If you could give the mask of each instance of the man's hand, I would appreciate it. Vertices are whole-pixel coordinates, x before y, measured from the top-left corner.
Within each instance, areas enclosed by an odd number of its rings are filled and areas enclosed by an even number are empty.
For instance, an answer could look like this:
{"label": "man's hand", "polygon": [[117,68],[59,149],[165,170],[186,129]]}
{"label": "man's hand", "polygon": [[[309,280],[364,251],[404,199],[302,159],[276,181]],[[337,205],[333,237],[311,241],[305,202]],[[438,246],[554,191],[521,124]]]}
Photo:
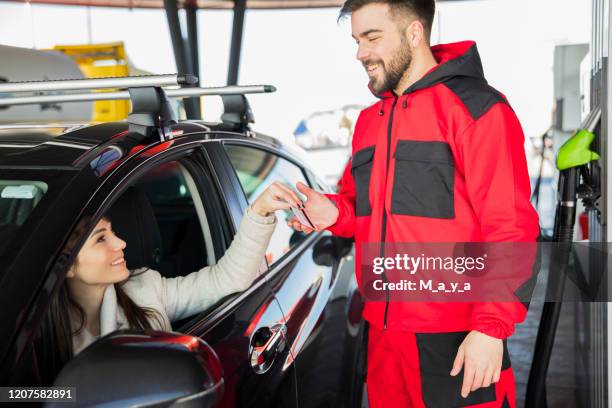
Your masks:
{"label": "man's hand", "polygon": [[503,344],[502,340],[486,335],[477,331],[471,331],[466,337],[460,346],[451,371],[449,375],[454,376],[460,373],[462,368],[464,369],[464,376],[461,394],[463,398],[467,398],[470,391],[474,391],[481,387],[488,387],[492,383],[498,382],[500,378],[503,354]]}
{"label": "man's hand", "polygon": [[[338,210],[332,201],[327,198],[326,196],[312,189],[299,181],[296,185],[298,191],[305,195],[307,199],[303,208],[310,220],[316,228],[316,230],[322,230],[334,224],[338,217]],[[293,216],[288,222],[289,226],[298,231],[302,231],[309,234],[313,229],[303,225]]]}

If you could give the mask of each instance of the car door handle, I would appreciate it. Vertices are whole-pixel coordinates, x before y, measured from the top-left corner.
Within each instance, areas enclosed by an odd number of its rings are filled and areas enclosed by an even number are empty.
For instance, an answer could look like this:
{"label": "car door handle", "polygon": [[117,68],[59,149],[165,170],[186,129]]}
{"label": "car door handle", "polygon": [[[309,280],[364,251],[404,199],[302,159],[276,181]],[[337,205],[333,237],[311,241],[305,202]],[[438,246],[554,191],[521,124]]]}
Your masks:
{"label": "car door handle", "polygon": [[269,370],[278,354],[283,351],[286,343],[286,334],[287,330],[285,324],[277,324],[271,327],[263,327],[257,330],[252,336],[249,349],[250,365],[257,374],[262,374]]}

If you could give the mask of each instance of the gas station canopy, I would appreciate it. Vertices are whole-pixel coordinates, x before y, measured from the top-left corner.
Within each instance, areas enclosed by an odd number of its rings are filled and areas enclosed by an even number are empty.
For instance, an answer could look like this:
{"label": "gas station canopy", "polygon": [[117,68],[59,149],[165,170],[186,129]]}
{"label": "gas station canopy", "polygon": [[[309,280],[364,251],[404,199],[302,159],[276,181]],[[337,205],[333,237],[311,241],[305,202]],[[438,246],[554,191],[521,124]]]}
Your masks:
{"label": "gas station canopy", "polygon": [[[132,8],[164,8],[164,0],[55,0],[13,0],[27,3],[52,4],[57,4],[82,6]],[[339,7],[343,4],[343,0],[246,0],[246,8],[251,9],[280,9],[313,8]],[[177,8],[196,9],[234,9],[234,0],[176,0]]]}
{"label": "gas station canopy", "polygon": [[[166,15],[178,73],[190,74],[200,77],[197,15],[198,9],[233,9],[233,19],[227,85],[238,85],[238,79],[245,13],[247,9],[292,9],[341,7],[345,0],[11,0],[18,2],[35,4],[128,8],[164,9]],[[192,119],[201,119],[200,99],[186,99],[185,108],[188,117]],[[182,27],[183,23],[179,18],[179,12],[181,8],[185,10],[186,18],[186,27]],[[437,0],[441,1],[464,1],[462,0]]]}

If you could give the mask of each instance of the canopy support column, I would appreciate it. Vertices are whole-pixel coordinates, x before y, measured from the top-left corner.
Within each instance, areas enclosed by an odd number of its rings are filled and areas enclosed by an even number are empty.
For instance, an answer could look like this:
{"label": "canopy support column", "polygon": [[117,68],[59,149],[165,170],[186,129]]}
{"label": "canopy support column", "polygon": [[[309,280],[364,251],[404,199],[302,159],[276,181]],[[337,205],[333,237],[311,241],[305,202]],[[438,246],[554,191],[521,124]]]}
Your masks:
{"label": "canopy support column", "polygon": [[[197,75],[191,60],[191,54],[187,54],[185,40],[183,39],[176,0],[164,0],[164,6],[167,18],[178,73],[183,74],[188,74]],[[199,99],[189,98],[184,101],[185,110],[188,119],[200,119]]]}
{"label": "canopy support column", "polygon": [[242,38],[243,37],[244,19],[246,7],[246,0],[234,0],[234,14],[232,34],[229,65],[228,68],[228,76],[227,85],[236,85],[238,80],[239,66],[240,62]]}

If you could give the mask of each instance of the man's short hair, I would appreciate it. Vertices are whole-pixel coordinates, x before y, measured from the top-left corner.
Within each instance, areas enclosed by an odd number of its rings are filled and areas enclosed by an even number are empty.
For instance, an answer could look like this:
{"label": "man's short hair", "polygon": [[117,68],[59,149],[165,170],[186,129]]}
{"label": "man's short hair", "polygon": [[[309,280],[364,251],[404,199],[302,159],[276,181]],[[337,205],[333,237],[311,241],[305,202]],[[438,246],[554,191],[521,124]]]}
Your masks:
{"label": "man's short hair", "polygon": [[351,14],[366,5],[375,3],[384,4],[388,4],[393,19],[400,23],[408,17],[416,17],[423,25],[425,29],[427,39],[430,39],[435,12],[435,0],[346,0],[340,11],[339,20]]}

